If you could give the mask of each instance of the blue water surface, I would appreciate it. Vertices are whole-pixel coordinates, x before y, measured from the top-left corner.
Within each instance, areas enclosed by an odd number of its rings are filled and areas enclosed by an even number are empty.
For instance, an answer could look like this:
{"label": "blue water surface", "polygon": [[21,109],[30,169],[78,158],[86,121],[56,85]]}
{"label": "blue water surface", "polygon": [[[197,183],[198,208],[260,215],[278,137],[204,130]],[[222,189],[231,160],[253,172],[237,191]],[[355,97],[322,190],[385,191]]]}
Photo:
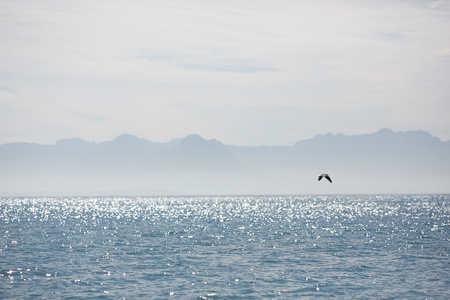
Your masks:
{"label": "blue water surface", "polygon": [[328,196],[135,197],[37,198],[0,198],[0,299],[50,299],[311,299],[450,299],[449,258],[450,195],[334,195]]}

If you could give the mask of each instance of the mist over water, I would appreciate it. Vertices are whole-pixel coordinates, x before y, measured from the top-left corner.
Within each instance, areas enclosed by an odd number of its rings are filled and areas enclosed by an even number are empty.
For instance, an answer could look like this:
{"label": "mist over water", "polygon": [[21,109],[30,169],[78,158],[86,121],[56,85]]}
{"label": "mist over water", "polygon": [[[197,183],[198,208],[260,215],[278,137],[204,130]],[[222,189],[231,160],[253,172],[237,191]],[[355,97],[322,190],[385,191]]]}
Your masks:
{"label": "mist over water", "polygon": [[[450,144],[421,131],[395,132],[388,129],[382,129],[372,134],[348,136],[341,134],[318,135],[312,139],[300,141],[291,146],[257,147],[227,146],[216,140],[206,140],[198,135],[191,135],[166,143],[157,143],[125,134],[111,141],[95,143],[76,138],[61,140],[54,145],[19,143],[0,145],[0,196],[60,196],[171,195],[191,195],[318,194],[444,194],[450,192],[447,180],[450,175]],[[317,175],[327,172],[333,179],[332,185],[317,181]]]}
{"label": "mist over water", "polygon": [[0,293],[4,299],[16,297],[42,299],[72,298],[131,299],[141,298],[154,299],[196,299],[325,298],[352,299],[365,298],[388,299],[441,299],[449,297],[450,195],[343,195],[339,196],[252,196],[188,197],[91,197],[69,198],[0,198]]}

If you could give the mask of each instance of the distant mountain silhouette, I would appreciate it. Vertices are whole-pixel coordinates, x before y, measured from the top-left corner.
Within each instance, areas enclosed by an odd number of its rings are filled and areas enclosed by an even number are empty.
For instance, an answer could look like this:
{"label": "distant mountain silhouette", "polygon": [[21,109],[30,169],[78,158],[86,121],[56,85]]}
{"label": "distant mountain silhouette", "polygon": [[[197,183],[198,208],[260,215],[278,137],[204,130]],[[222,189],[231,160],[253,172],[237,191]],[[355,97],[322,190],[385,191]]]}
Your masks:
{"label": "distant mountain silhouette", "polygon": [[87,147],[95,145],[96,144],[92,142],[88,142],[80,138],[71,138],[69,139],[63,139],[59,140],[56,142],[56,146],[69,148],[71,147],[75,148],[76,147]]}
{"label": "distant mountain silhouette", "polygon": [[[44,190],[62,194],[91,194],[98,190],[102,194],[119,190],[133,193],[170,191],[174,193],[199,194],[331,193],[450,193],[450,186],[447,179],[450,175],[450,142],[444,142],[424,131],[395,132],[389,129],[382,129],[374,133],[359,135],[328,134],[297,142],[293,146],[261,147],[226,146],[216,140],[206,140],[195,134],[166,143],[153,142],[124,133],[113,140],[99,143],[89,142],[79,138],[64,139],[57,141],[55,145],[41,145],[33,143],[13,143],[0,145],[0,194],[42,194]],[[333,176],[333,185],[316,185],[317,175],[325,172]]]}
{"label": "distant mountain silhouette", "polygon": [[185,168],[190,168],[196,170],[202,169],[209,170],[222,170],[237,169],[241,166],[238,161],[226,147],[220,142],[216,140],[206,140],[195,134],[186,137],[180,141],[179,145],[174,146],[163,153],[158,157],[167,166],[177,167],[182,166]]}

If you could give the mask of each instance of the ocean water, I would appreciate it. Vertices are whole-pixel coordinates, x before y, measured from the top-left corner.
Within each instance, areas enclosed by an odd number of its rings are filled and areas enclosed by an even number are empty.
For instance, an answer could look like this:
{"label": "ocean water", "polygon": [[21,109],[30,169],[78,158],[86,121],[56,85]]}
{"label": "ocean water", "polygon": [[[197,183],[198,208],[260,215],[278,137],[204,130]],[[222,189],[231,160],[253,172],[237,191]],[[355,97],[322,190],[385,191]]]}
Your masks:
{"label": "ocean water", "polygon": [[450,262],[449,258],[450,218],[450,195],[344,195],[340,196],[251,196],[209,197],[112,197],[60,198],[0,198],[0,299],[271,299],[450,299]]}

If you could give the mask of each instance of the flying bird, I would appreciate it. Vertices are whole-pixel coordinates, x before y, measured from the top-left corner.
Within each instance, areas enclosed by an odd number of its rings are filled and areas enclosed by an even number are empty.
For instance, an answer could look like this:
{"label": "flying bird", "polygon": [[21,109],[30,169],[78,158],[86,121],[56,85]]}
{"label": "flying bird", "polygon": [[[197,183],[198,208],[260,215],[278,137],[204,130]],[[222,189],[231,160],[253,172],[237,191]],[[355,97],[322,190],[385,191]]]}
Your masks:
{"label": "flying bird", "polygon": [[320,181],[323,177],[327,179],[331,184],[332,182],[332,181],[329,175],[327,174],[322,174],[318,176],[318,181]]}

